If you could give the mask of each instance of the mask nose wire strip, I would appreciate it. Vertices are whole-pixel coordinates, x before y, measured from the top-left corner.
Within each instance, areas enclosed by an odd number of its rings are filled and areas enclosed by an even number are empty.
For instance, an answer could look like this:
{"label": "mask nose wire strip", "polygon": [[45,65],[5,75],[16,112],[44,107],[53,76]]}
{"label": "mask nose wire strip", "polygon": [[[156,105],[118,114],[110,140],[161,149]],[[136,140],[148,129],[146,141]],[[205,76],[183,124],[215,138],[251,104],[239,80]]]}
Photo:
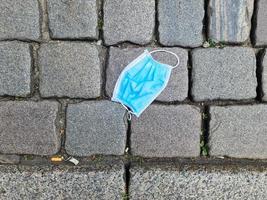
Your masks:
{"label": "mask nose wire strip", "polygon": [[180,59],[179,59],[178,55],[170,51],[161,49],[162,50],[154,50],[149,53],[152,54],[158,52],[165,52],[170,54],[174,56],[175,56],[175,57],[177,61],[177,63],[173,66],[171,67],[174,68],[178,67],[180,63]]}

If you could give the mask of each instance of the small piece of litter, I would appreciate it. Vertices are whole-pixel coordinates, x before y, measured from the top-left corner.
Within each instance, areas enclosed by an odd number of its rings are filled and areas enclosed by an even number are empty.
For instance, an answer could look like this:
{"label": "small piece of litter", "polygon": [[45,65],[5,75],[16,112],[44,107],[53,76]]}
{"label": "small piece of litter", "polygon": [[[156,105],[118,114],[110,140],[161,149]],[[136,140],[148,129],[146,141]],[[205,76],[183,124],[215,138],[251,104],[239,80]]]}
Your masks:
{"label": "small piece of litter", "polygon": [[69,157],[66,161],[68,161],[74,164],[74,165],[78,165],[79,163],[79,161],[73,157]]}
{"label": "small piece of litter", "polygon": [[64,157],[59,155],[55,155],[51,157],[51,161],[54,162],[62,162],[64,159]]}
{"label": "small piece of litter", "polygon": [[206,41],[203,43],[203,47],[206,48],[210,47],[210,45],[208,41]]}
{"label": "small piece of litter", "polygon": [[125,153],[128,153],[129,150],[128,146],[125,150]]}

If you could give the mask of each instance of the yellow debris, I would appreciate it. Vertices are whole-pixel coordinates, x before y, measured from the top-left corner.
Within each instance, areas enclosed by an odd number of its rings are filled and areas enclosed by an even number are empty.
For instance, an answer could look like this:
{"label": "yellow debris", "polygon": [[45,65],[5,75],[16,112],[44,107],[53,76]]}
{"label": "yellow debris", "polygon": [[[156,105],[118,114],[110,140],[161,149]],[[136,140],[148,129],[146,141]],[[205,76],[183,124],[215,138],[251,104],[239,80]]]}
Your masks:
{"label": "yellow debris", "polygon": [[64,157],[59,155],[55,155],[51,157],[51,161],[54,162],[62,162],[64,159]]}

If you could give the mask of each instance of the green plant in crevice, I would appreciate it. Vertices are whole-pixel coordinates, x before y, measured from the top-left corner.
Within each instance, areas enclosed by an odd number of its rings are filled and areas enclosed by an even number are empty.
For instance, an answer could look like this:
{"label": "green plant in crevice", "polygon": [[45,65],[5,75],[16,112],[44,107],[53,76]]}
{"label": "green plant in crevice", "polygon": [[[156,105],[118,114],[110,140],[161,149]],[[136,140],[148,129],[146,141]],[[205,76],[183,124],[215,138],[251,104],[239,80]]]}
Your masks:
{"label": "green plant in crevice", "polygon": [[121,193],[122,199],[123,200],[129,200],[129,196],[126,192],[122,192],[124,193]]}
{"label": "green plant in crevice", "polygon": [[1,187],[0,190],[0,194],[5,194],[6,192],[6,190],[5,189]]}
{"label": "green plant in crevice", "polygon": [[32,155],[25,155],[24,158],[26,160],[33,160],[34,158],[34,156]]}
{"label": "green plant in crevice", "polygon": [[99,19],[98,22],[98,29],[100,30],[104,29],[103,28],[104,23],[102,19]]}
{"label": "green plant in crevice", "polygon": [[217,42],[213,40],[210,38],[208,40],[203,43],[203,47],[206,48],[224,48],[226,45],[227,44],[223,41]]}
{"label": "green plant in crevice", "polygon": [[207,144],[205,144],[205,140],[203,132],[205,131],[202,131],[200,139],[200,143],[201,155],[206,156],[208,156],[209,152],[208,154],[209,151],[209,148]]}

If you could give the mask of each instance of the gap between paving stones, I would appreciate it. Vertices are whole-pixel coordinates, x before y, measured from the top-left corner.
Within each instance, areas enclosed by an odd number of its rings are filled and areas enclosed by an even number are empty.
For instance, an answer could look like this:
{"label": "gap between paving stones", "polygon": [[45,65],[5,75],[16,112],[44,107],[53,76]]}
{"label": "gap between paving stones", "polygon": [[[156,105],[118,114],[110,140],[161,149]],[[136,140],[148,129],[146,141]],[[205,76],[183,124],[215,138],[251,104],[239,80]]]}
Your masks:
{"label": "gap between paving stones", "polygon": [[254,8],[251,20],[251,27],[250,38],[251,44],[252,46],[256,46],[256,33],[257,21],[258,5],[258,0],[254,0]]}

